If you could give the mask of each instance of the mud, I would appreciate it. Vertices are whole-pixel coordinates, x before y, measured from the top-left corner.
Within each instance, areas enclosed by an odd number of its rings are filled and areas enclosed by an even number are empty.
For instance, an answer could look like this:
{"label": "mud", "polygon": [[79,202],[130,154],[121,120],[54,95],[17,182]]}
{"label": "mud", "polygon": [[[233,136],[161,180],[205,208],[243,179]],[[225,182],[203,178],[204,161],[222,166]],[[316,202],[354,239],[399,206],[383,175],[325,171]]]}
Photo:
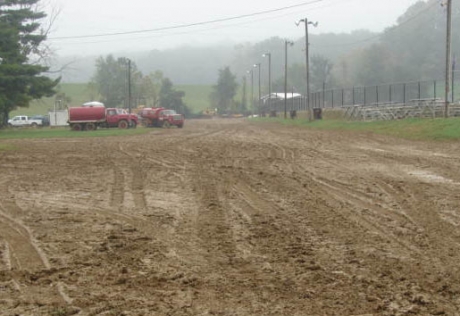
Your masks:
{"label": "mud", "polygon": [[189,121],[184,129],[155,130],[143,136],[65,140],[9,140],[18,150],[0,152],[0,315],[300,315],[460,315],[460,143],[414,142],[365,134],[314,131],[277,125],[251,123],[245,120]]}

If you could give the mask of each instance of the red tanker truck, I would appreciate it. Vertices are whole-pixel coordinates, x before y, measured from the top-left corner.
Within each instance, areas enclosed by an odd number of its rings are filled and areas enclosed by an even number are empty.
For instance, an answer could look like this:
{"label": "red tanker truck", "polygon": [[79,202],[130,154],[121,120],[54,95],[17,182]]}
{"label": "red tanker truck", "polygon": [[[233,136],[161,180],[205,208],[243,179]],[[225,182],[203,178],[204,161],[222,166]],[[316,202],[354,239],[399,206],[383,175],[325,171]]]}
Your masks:
{"label": "red tanker truck", "polygon": [[129,114],[123,109],[99,107],[88,107],[70,107],[68,111],[69,117],[68,122],[72,130],[77,131],[87,130],[88,131],[95,130],[99,127],[116,127],[124,129],[130,127],[135,128],[138,123],[138,117],[134,114]]}
{"label": "red tanker truck", "polygon": [[161,107],[157,108],[144,108],[139,112],[139,116],[141,117],[143,125],[149,127],[165,127],[167,128],[171,126],[176,126],[181,129],[184,125],[185,118],[182,114],[178,114],[175,110],[166,109]]}

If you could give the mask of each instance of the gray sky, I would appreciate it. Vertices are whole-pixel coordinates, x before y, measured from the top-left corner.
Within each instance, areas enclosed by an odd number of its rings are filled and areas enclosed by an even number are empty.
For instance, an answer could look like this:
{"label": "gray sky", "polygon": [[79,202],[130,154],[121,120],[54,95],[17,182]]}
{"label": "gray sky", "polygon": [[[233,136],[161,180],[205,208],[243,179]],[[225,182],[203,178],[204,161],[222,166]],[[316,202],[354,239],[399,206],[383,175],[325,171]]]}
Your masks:
{"label": "gray sky", "polygon": [[[396,23],[397,18],[404,13],[407,8],[419,0],[242,0],[221,1],[215,0],[134,0],[126,1],[104,0],[48,0],[47,11],[61,10],[49,36],[53,48],[61,55],[75,54],[82,55],[104,54],[122,51],[133,51],[170,48],[186,44],[193,45],[217,44],[225,42],[238,43],[248,41],[259,41],[274,36],[285,38],[296,39],[304,35],[304,26],[295,27],[295,21],[305,17],[320,24],[316,28],[310,27],[310,32],[314,34],[333,32],[348,32],[358,29],[368,29],[372,31],[380,31]],[[56,39],[62,37],[116,33],[155,29],[228,18],[297,5],[306,4],[295,8],[229,21],[177,29],[126,35],[75,39]]]}

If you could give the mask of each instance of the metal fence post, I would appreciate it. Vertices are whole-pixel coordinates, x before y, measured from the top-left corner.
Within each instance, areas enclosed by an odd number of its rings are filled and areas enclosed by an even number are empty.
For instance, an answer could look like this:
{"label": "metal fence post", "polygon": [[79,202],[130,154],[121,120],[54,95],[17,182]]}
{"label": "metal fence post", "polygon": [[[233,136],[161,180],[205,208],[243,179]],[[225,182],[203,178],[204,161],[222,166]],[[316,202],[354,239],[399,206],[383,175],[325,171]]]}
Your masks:
{"label": "metal fence post", "polygon": [[406,83],[404,83],[403,86],[403,103],[406,104]]}
{"label": "metal fence post", "polygon": [[392,86],[390,83],[389,88],[389,102],[392,103]]}
{"label": "metal fence post", "polygon": [[354,106],[355,104],[355,87],[353,87],[352,96],[352,102]]}
{"label": "metal fence post", "polygon": [[379,100],[379,93],[378,86],[376,86],[376,100],[378,106]]}
{"label": "metal fence post", "polygon": [[342,100],[342,108],[344,105],[344,90],[342,87],[342,98],[341,96]]}
{"label": "metal fence post", "polygon": [[334,108],[334,90],[331,90],[331,98],[332,108]]}
{"label": "metal fence post", "polygon": [[326,82],[323,82],[322,98],[322,107],[325,108],[325,92]]}
{"label": "metal fence post", "polygon": [[421,99],[421,83],[419,80],[418,85],[418,99]]}
{"label": "metal fence post", "polygon": [[364,104],[365,106],[367,102],[367,98],[366,91],[367,90],[365,86],[364,88]]}

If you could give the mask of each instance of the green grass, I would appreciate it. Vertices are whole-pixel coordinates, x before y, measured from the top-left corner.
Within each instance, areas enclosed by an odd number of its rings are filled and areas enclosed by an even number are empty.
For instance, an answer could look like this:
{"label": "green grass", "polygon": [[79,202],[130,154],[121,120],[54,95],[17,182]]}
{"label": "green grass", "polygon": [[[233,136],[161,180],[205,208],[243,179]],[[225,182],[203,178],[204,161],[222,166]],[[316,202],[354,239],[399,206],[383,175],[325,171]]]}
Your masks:
{"label": "green grass", "polygon": [[0,139],[31,139],[54,138],[85,138],[100,137],[121,136],[125,136],[145,134],[153,130],[152,129],[140,127],[135,129],[129,129],[125,130],[116,128],[104,129],[99,129],[95,131],[76,132],[72,131],[68,128],[40,128],[36,129],[30,128],[24,128],[1,130],[0,133]]}
{"label": "green grass", "polygon": [[[204,85],[177,85],[174,89],[186,92],[185,93],[184,103],[191,109],[193,113],[199,113],[203,110],[210,107],[209,96],[212,90],[212,86]],[[79,83],[69,84],[63,83],[58,86],[59,92],[64,93],[71,98],[70,106],[77,106],[92,100],[86,83]],[[33,101],[28,108],[20,108],[10,113],[10,117],[18,115],[36,115],[40,114],[43,115],[54,109],[55,98],[51,97]]]}
{"label": "green grass", "polygon": [[212,90],[212,86],[204,85],[180,85],[175,87],[176,90],[185,91],[185,96],[184,101],[186,105],[190,108],[193,113],[199,113],[204,110],[210,107],[209,95],[211,94]]}
{"label": "green grass", "polygon": [[[18,115],[44,115],[53,110],[54,108],[55,96],[50,98],[44,98],[37,100],[32,101],[28,108],[19,108],[14,111],[10,112],[10,117]],[[88,101],[90,97],[89,93],[87,89],[87,84],[60,84],[58,87],[58,91],[65,94],[71,98],[71,105],[75,106],[80,105]]]}
{"label": "green grass", "polygon": [[322,130],[354,131],[357,132],[369,132],[377,134],[386,135],[414,140],[437,140],[441,141],[456,140],[460,140],[460,118],[451,118],[445,119],[441,118],[435,119],[413,119],[389,121],[363,122],[354,122],[337,119],[323,120],[319,120],[311,122],[305,119],[298,119],[294,120],[278,118],[273,119],[267,118],[261,118],[256,121],[277,122],[281,124],[297,126]]}
{"label": "green grass", "polygon": [[0,142],[0,152],[3,151],[13,150],[16,148],[12,145],[8,144],[1,144]]}

